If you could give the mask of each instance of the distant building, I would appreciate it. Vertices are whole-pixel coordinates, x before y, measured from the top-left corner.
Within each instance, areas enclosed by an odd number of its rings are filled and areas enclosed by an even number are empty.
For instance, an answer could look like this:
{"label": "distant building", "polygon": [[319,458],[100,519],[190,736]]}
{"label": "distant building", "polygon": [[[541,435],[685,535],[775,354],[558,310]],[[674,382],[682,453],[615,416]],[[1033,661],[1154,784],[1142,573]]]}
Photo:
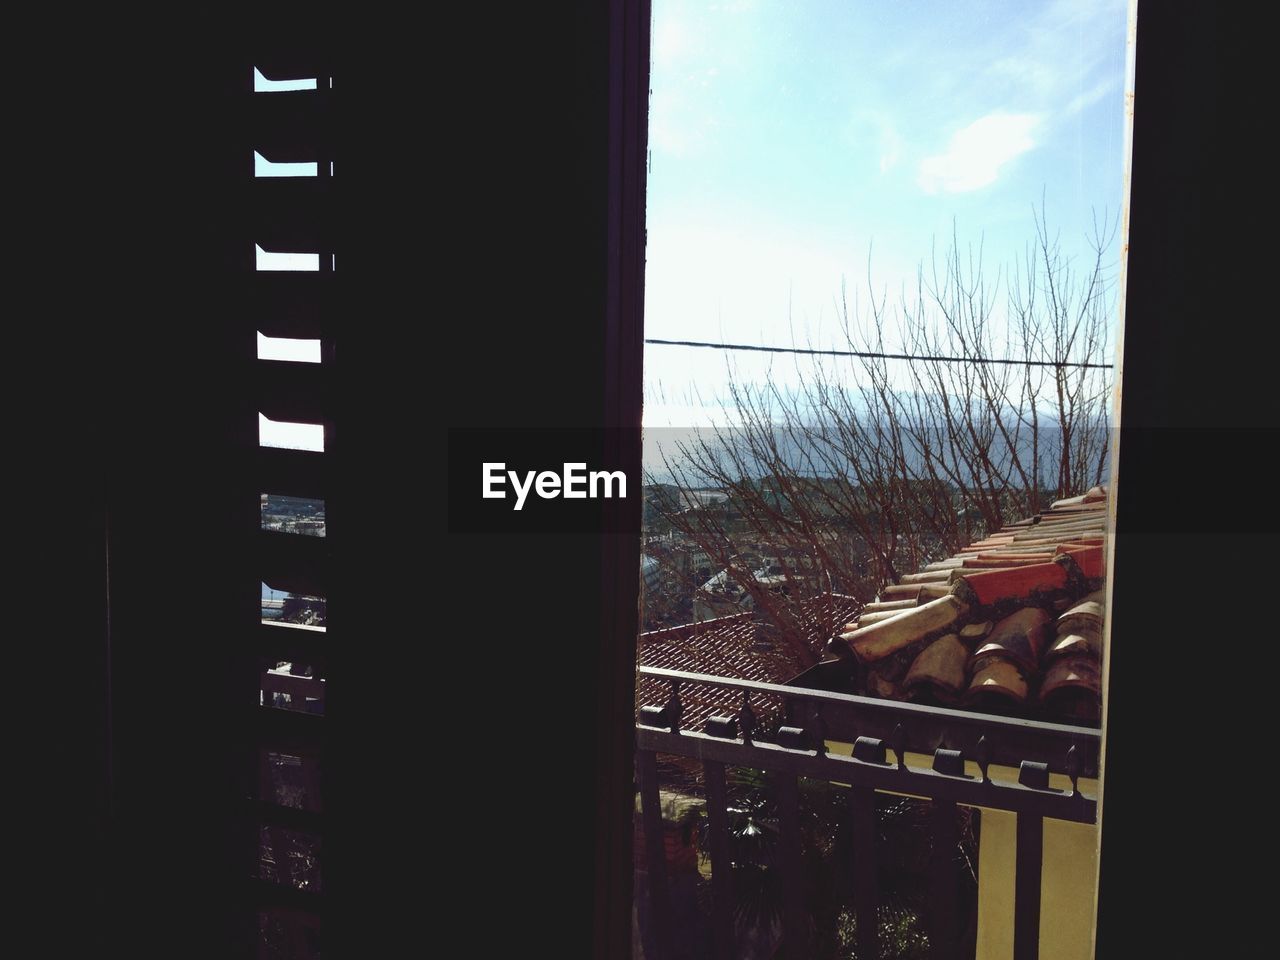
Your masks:
{"label": "distant building", "polygon": [[[729,616],[641,633],[638,639],[638,665],[781,684],[805,669],[805,664],[775,626],[757,613],[743,612]],[[802,642],[817,658],[862,606],[854,597],[827,593],[797,603]],[[700,729],[707,718],[715,714],[734,714],[742,702],[736,693],[690,687],[685,700],[685,722],[690,729]],[[668,685],[653,678],[637,677],[636,706],[664,703],[669,695]],[[775,712],[780,703],[753,696],[752,703],[763,719]]]}
{"label": "distant building", "polygon": [[658,559],[652,556],[642,554],[640,560],[641,578],[645,590],[652,591],[657,587],[661,576],[661,565]]}

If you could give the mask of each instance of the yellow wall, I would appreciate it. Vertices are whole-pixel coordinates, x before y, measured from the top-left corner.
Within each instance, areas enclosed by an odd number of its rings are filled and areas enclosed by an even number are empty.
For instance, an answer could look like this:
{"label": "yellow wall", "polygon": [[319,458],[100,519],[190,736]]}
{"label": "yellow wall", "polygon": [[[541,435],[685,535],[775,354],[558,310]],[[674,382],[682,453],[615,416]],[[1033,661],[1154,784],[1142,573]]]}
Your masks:
{"label": "yellow wall", "polygon": [[[1046,819],[1044,831],[1040,929],[1040,960],[1091,960],[1097,869],[1098,826]],[[1010,812],[980,808],[979,867],[977,960],[1012,960],[1016,840],[1016,815]],[[991,779],[1016,782],[1018,770],[992,764],[987,770]],[[929,767],[933,757],[908,752],[906,759],[910,766]],[[1078,784],[1084,793],[1097,797],[1098,781],[1082,778]],[[1069,777],[1053,774],[1049,785],[1059,789],[1070,789]],[[851,744],[827,741],[831,753],[851,754]],[[976,763],[968,762],[965,771],[973,776],[981,775]]]}
{"label": "yellow wall", "polygon": [[[1040,932],[1040,957],[1044,960],[1091,960],[1094,916],[1098,826],[1048,819],[1044,820]],[[1016,814],[982,808],[979,848],[978,960],[1010,960],[1013,956],[1013,918],[1015,880]],[[1097,781],[1081,779],[1081,790],[1096,797]],[[1067,777],[1053,777],[1050,784],[1063,789],[1069,788]],[[988,772],[995,779],[996,767]]]}

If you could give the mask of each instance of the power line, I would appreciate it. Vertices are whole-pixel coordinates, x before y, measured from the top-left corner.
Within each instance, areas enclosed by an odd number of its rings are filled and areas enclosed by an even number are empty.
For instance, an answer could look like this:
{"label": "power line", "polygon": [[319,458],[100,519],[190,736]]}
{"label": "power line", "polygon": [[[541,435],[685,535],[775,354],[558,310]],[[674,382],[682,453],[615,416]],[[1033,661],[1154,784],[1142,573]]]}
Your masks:
{"label": "power line", "polygon": [[1113,369],[1113,364],[1042,360],[918,355],[863,351],[849,351],[690,341],[645,338],[645,344],[664,345],[760,352],[852,357],[930,362],[949,362],[979,364],[996,364],[1020,366],[1096,369]]}

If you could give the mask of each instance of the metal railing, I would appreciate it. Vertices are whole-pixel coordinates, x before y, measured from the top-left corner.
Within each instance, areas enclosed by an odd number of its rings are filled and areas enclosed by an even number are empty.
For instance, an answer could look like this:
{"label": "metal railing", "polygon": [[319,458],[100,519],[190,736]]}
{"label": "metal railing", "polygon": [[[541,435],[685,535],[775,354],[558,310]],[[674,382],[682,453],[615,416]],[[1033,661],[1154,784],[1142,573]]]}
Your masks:
{"label": "metal railing", "polygon": [[[642,667],[639,675],[666,680],[670,693],[665,705],[641,704],[636,741],[653,953],[647,960],[668,960],[674,953],[658,769],[659,753],[700,760],[706,793],[711,867],[712,925],[717,960],[733,958],[735,938],[726,767],[771,771],[778,789],[783,951],[787,957],[806,957],[807,926],[801,844],[799,777],[848,786],[854,842],[853,901],[858,957],[880,957],[877,911],[876,790],[919,797],[930,801],[931,854],[925,919],[934,958],[949,960],[958,956],[957,863],[952,855],[958,839],[957,804],[1006,811],[1016,814],[1014,960],[1038,958],[1044,819],[1096,824],[1097,800],[1078,789],[1082,772],[1097,770],[1100,730],[975,714],[943,708],[893,702],[839,693]],[[737,691],[744,705],[734,714],[712,717],[701,731],[681,729],[681,688],[691,686]],[[748,700],[759,693],[783,698],[783,718],[771,740],[756,737],[760,724]],[[834,724],[854,746],[850,756],[832,754],[826,747]],[[1017,780],[992,779],[988,771],[992,764],[1016,766]],[[908,753],[933,755],[928,767],[908,764]],[[1051,787],[1050,773],[1066,774],[1070,789]],[[966,761],[975,763],[980,775],[966,773]],[[887,736],[877,735],[892,723]]]}

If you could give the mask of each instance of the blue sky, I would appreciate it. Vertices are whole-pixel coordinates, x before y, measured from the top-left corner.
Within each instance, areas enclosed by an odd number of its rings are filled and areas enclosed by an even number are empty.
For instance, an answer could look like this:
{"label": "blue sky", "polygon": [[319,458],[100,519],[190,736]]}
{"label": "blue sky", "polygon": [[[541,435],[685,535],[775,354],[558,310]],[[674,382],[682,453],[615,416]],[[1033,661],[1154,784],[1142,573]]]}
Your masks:
{"label": "blue sky", "polygon": [[[646,337],[788,345],[796,339],[841,348],[833,305],[844,277],[852,294],[867,298],[869,256],[873,288],[893,294],[955,229],[962,244],[982,242],[989,271],[1010,262],[1035,235],[1033,211],[1041,202],[1065,252],[1086,259],[1094,215],[1120,216],[1123,196],[1127,0],[1075,0],[1071,2],[896,2],[873,0],[784,2],[654,0],[647,228]],[[721,352],[650,345],[646,351],[646,426],[687,426],[716,417],[727,363]],[[732,360],[747,380],[764,376],[768,357],[737,353]],[[1118,269],[1119,240],[1110,249]],[[687,402],[694,387],[704,400]]]}

